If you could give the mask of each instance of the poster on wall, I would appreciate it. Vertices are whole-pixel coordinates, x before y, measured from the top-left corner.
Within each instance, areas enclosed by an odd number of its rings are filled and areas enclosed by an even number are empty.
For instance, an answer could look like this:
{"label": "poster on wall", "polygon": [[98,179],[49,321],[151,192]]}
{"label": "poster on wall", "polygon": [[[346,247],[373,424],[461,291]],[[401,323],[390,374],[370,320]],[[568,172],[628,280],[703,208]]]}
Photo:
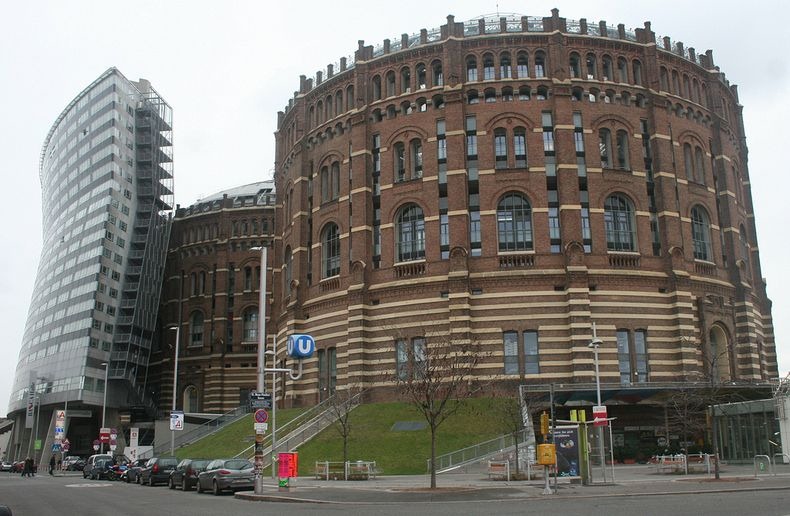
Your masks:
{"label": "poster on wall", "polygon": [[580,460],[579,435],[579,429],[577,425],[572,426],[559,426],[554,428],[554,440],[557,456],[557,472],[560,477],[581,477]]}

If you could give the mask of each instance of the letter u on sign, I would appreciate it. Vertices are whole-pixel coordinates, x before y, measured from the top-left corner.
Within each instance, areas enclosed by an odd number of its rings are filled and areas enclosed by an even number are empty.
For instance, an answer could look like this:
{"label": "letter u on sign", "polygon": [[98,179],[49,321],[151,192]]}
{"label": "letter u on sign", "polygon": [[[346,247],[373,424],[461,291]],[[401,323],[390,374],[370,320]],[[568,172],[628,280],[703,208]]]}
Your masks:
{"label": "letter u on sign", "polygon": [[312,356],[315,350],[315,341],[310,335],[304,334],[292,334],[287,341],[287,354],[291,357],[299,359],[308,358]]}

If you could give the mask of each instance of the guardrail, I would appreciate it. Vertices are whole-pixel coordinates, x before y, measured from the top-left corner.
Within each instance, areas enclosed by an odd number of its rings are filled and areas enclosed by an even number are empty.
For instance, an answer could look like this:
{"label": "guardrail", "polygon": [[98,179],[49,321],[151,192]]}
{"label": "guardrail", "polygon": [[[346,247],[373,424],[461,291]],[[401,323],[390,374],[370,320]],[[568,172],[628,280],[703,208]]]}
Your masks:
{"label": "guardrail", "polygon": [[[177,432],[174,443],[176,449],[186,445],[193,443],[218,431],[228,424],[236,421],[248,413],[247,406],[241,406],[218,416],[189,431]],[[170,451],[170,442],[167,443],[157,446],[153,450],[154,456]]]}
{"label": "guardrail", "polygon": [[[447,454],[441,455],[436,457],[436,473],[442,473],[481,460],[515,446],[516,442],[512,434],[506,434],[496,438],[468,447]],[[518,442],[520,446],[530,444],[527,442],[528,432],[526,428],[519,432],[519,437]],[[427,468],[430,472],[430,459],[427,459]]]}

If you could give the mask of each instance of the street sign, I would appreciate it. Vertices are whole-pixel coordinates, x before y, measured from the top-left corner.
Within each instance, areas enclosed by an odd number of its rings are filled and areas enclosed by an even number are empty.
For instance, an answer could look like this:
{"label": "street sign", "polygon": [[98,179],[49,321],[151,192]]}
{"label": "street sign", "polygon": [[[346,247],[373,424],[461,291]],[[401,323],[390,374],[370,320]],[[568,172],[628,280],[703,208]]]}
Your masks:
{"label": "street sign", "polygon": [[139,428],[135,427],[134,427],[130,429],[130,437],[129,446],[135,448],[138,446],[139,432]]}
{"label": "street sign", "polygon": [[62,444],[62,449],[64,452],[68,452],[70,448],[70,443],[68,439],[65,439]]}
{"label": "street sign", "polygon": [[53,453],[62,451],[61,450],[61,444],[56,442],[52,444],[52,451]]}
{"label": "street sign", "polygon": [[592,412],[593,410],[593,418],[594,426],[608,426],[607,415],[607,406],[594,406]]}
{"label": "street sign", "polygon": [[117,438],[117,434],[118,432],[116,428],[111,428],[110,433],[110,439],[113,440]]}
{"label": "street sign", "polygon": [[184,429],[184,411],[171,411],[170,420],[170,431],[176,430],[180,430],[179,431]]}
{"label": "street sign", "polygon": [[94,440],[93,443],[93,447],[94,451],[98,451],[101,443],[100,442],[99,440]]}
{"label": "street sign", "polygon": [[250,405],[252,409],[271,409],[271,393],[261,393],[253,391],[254,392],[250,392]]}
{"label": "street sign", "polygon": [[106,427],[102,427],[99,432],[100,436],[100,441],[103,443],[108,443],[110,439],[110,431],[111,429]]}
{"label": "street sign", "polygon": [[258,422],[254,423],[254,430],[257,434],[261,434],[265,433],[268,429],[268,423],[256,423]]}
{"label": "street sign", "polygon": [[256,410],[254,414],[254,418],[256,423],[266,423],[268,420],[268,413],[267,411],[263,409],[258,409],[260,410]]}
{"label": "street sign", "polygon": [[312,356],[315,350],[315,342],[312,336],[305,334],[294,334],[290,336],[289,335],[286,346],[288,356],[298,359],[308,358]]}

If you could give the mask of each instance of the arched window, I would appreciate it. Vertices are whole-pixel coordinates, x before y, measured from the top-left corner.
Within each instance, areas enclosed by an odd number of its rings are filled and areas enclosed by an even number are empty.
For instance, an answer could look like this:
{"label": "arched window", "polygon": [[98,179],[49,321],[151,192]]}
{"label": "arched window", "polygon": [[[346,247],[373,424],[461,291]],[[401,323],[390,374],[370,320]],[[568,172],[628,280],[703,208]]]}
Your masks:
{"label": "arched window", "polygon": [[411,92],[411,71],[409,67],[403,67],[400,72],[401,82],[401,86],[400,93],[407,93]]}
{"label": "arched window", "polygon": [[290,246],[286,248],[284,256],[284,260],[283,283],[284,281],[283,290],[286,296],[291,295],[291,286],[293,275],[293,259],[292,252]]}
{"label": "arched window", "polygon": [[417,82],[417,89],[423,89],[427,88],[427,71],[426,67],[423,63],[419,63],[416,67],[415,70]]}
{"label": "arched window", "polygon": [[630,168],[628,137],[627,132],[623,130],[618,130],[616,134],[617,168],[624,170],[629,170]]}
{"label": "arched window", "polygon": [[748,242],[748,236],[746,232],[745,226],[741,223],[739,230],[739,240],[741,251],[741,256],[744,262],[744,272],[746,277],[749,282],[751,282],[750,248]]}
{"label": "arched window", "polygon": [[395,87],[396,83],[395,78],[395,72],[391,70],[386,73],[386,96],[391,97],[395,95]]}
{"label": "arched window", "polygon": [[512,77],[512,70],[510,54],[508,53],[504,53],[500,55],[500,79],[508,79]]}
{"label": "arched window", "polygon": [[542,51],[537,51],[535,55],[535,63],[534,67],[535,71],[535,77],[540,78],[545,77],[545,53]]}
{"label": "arched window", "polygon": [[502,169],[507,168],[507,137],[506,130],[502,128],[496,128],[494,131],[494,139],[495,169]]}
{"label": "arched window", "polygon": [[613,63],[611,57],[605,54],[602,58],[602,71],[603,77],[601,78],[605,81],[614,81],[614,76]]}
{"label": "arched window", "polygon": [[259,311],[258,307],[247,307],[243,314],[243,340],[246,342],[258,342],[259,318]]}
{"label": "arched window", "polygon": [[612,148],[611,131],[605,128],[599,129],[599,145],[601,168],[612,168]]}
{"label": "arched window", "polygon": [[588,53],[585,60],[585,65],[586,77],[588,80],[595,79],[597,75],[597,69],[596,58],[595,54]]}
{"label": "arched window", "polygon": [[671,74],[672,82],[672,93],[679,96],[681,95],[680,80],[678,72],[676,70],[672,70]]}
{"label": "arched window", "polygon": [[632,252],[636,251],[636,236],[634,216],[634,210],[632,204],[625,196],[616,194],[606,198],[604,209],[605,209],[604,216],[607,245],[607,249],[613,251],[623,251]]}
{"label": "arched window", "polygon": [[571,78],[581,78],[580,62],[580,58],[578,53],[572,52],[569,58],[569,69]]}
{"label": "arched window", "polygon": [[443,86],[444,83],[443,78],[443,70],[441,61],[436,60],[432,62],[431,69],[432,67],[432,86]]}
{"label": "arched window", "polygon": [[548,87],[543,85],[541,85],[537,87],[536,97],[538,101],[540,101],[548,99],[549,93]]}
{"label": "arched window", "polygon": [[478,75],[477,62],[475,56],[468,56],[466,60],[467,80],[469,82],[473,82],[478,80]]}
{"label": "arched window", "polygon": [[708,366],[715,382],[731,380],[729,348],[727,336],[725,332],[718,325],[714,325],[709,332],[709,343],[710,353]]}
{"label": "arched window", "polygon": [[572,93],[571,100],[574,101],[581,101],[584,95],[583,89],[579,87],[575,87],[572,89]]}
{"label": "arched window", "polygon": [[474,104],[478,104],[479,102],[478,91],[473,89],[467,92],[467,103],[471,105]]}
{"label": "arched window", "polygon": [[619,57],[617,60],[618,78],[618,82],[624,83],[628,83],[628,72],[627,68],[628,68],[627,60],[623,57]]}
{"label": "arched window", "polygon": [[495,73],[494,56],[491,54],[485,54],[483,57],[483,80],[491,80],[495,79]]}
{"label": "arched window", "polygon": [[396,223],[396,257],[398,262],[411,261],[425,258],[425,241],[424,220],[423,211],[419,206],[411,204],[401,208],[397,216]]}
{"label": "arched window", "polygon": [[253,284],[253,268],[248,266],[244,268],[244,291],[251,291]]}
{"label": "arched window", "polygon": [[198,284],[199,294],[204,295],[206,291],[206,273],[205,271],[201,271],[198,276]]}
{"label": "arched window", "polygon": [[326,98],[325,107],[325,113],[324,120],[329,120],[334,117],[333,102],[333,98],[331,95]]}
{"label": "arched window", "polygon": [[199,310],[192,313],[190,320],[190,337],[189,346],[201,347],[203,346],[204,322],[204,316]]}
{"label": "arched window", "polygon": [[486,88],[484,91],[484,99],[486,103],[492,103],[496,102],[496,90],[493,88]]}
{"label": "arched window", "polygon": [[329,278],[340,274],[340,236],[338,226],[333,223],[329,223],[324,229],[321,234],[321,264],[322,278]]}
{"label": "arched window", "polygon": [[529,202],[522,194],[512,193],[504,196],[498,205],[497,210],[499,252],[516,251],[527,251],[533,249],[533,237],[532,232],[531,209]]}
{"label": "arched window", "polygon": [[198,293],[197,278],[197,273],[194,272],[190,274],[190,295],[195,297]]}
{"label": "arched window", "polygon": [[410,141],[410,165],[411,179],[421,178],[423,174],[423,150],[421,141],[418,139],[414,139]]}
{"label": "arched window", "polygon": [[517,56],[517,78],[529,78],[528,67],[528,55],[524,52],[519,52]]}
{"label": "arched window", "polygon": [[693,240],[694,258],[699,260],[712,261],[712,256],[709,218],[706,210],[699,206],[694,206],[691,211],[692,239]]}
{"label": "arched window", "polygon": [[531,90],[530,86],[526,85],[523,85],[519,87],[519,100],[526,101],[530,100],[531,94]]}
{"label": "arched window", "polygon": [[695,150],[695,180],[701,184],[705,184],[705,170],[703,154],[701,147],[696,147]]}
{"label": "arched window", "polygon": [[309,130],[313,127],[313,123],[315,119],[315,113],[314,106],[311,105],[308,110],[308,114],[306,122],[307,127],[307,130]]}
{"label": "arched window", "polygon": [[694,180],[695,176],[694,171],[694,164],[691,145],[686,142],[683,147],[684,164],[686,175],[687,180]]}
{"label": "arched window", "polygon": [[395,182],[401,182],[406,180],[406,162],[405,147],[402,142],[398,142],[393,146],[394,154],[394,178]]}
{"label": "arched window", "polygon": [[382,97],[382,91],[381,78],[378,74],[372,78],[372,94],[373,100],[380,100]]}
{"label": "arched window", "polygon": [[684,74],[682,78],[683,86],[683,91],[682,91],[684,98],[690,99],[691,97],[691,87],[690,80],[688,76],[689,75]]}
{"label": "arched window", "polygon": [[183,394],[183,411],[187,413],[199,412],[198,397],[198,390],[194,385],[190,385],[184,389]]}
{"label": "arched window", "polygon": [[343,111],[343,92],[340,90],[336,92],[335,97],[335,114],[336,116],[342,113]]}
{"label": "arched window", "polygon": [[668,73],[666,68],[662,66],[660,69],[660,87],[662,91],[669,91]]}
{"label": "arched window", "polygon": [[324,118],[323,119],[324,113],[324,106],[323,101],[318,100],[320,101],[316,104],[316,126],[320,125],[323,122]]}
{"label": "arched window", "polygon": [[346,89],[346,109],[349,110],[353,109],[355,105],[354,90],[354,85],[349,85]]}
{"label": "arched window", "polygon": [[502,101],[505,102],[512,101],[513,99],[513,88],[509,86],[507,86],[502,88]]}
{"label": "arched window", "polygon": [[632,64],[633,76],[633,84],[641,86],[642,84],[642,66],[640,60],[634,60]]}

